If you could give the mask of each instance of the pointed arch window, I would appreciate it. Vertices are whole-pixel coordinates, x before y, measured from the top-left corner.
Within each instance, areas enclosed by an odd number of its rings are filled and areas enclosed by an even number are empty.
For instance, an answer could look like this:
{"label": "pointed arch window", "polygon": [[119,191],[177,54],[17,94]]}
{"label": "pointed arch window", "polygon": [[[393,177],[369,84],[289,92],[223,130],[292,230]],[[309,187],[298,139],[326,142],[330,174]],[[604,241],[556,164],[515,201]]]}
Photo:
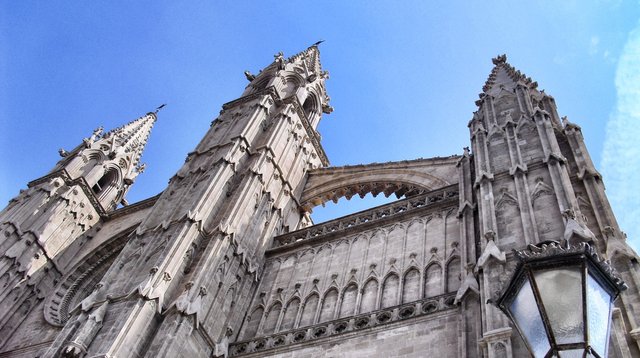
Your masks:
{"label": "pointed arch window", "polygon": [[118,176],[115,170],[107,170],[101,178],[96,182],[92,188],[93,192],[98,196],[106,192],[108,188],[115,187],[118,177]]}
{"label": "pointed arch window", "polygon": [[314,95],[310,94],[311,95],[308,95],[304,102],[302,107],[303,107],[304,112],[310,124],[313,126],[315,122],[318,115],[318,106],[316,98]]}

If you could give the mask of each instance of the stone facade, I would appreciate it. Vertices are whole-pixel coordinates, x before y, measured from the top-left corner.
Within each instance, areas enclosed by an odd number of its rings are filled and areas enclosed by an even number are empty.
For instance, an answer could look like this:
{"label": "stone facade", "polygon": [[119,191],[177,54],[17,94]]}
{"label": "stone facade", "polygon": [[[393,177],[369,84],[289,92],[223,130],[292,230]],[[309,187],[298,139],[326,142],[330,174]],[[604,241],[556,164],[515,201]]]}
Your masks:
{"label": "stone facade", "polygon": [[[245,73],[250,83],[240,98],[224,105],[218,118],[160,195],[129,206],[123,198],[136,176],[145,169],[138,161],[157,115],[153,112],[104,135],[101,128],[71,152],[61,151],[62,159],[49,174],[33,182],[0,213],[0,357],[425,357],[526,357],[524,345],[504,315],[489,302],[497,296],[515,264],[511,251],[548,240],[587,242],[614,264],[630,288],[617,300],[612,323],[609,357],[640,357],[640,272],[637,254],[627,245],[606,198],[603,183],[590,158],[578,126],[558,116],[554,99],[537,88],[537,84],[498,56],[469,123],[470,145],[459,156],[330,168],[316,129],[322,115],[332,112],[324,84],[329,75],[321,66],[316,44],[289,59],[278,53],[273,62],[257,75]],[[395,202],[314,226],[309,212],[318,204],[370,193],[398,196]]]}

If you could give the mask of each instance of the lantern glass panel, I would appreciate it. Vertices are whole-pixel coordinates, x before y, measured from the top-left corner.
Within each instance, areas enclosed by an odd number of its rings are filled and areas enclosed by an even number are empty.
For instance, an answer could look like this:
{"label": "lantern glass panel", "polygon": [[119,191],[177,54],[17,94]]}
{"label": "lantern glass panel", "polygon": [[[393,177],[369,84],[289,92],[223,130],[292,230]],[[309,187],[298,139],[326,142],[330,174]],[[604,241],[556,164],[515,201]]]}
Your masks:
{"label": "lantern glass panel", "polygon": [[587,276],[587,315],[589,338],[589,343],[594,350],[601,356],[606,357],[609,338],[609,330],[612,300],[611,295],[590,275]]}
{"label": "lantern glass panel", "polygon": [[527,279],[519,290],[510,304],[509,309],[515,321],[528,344],[533,352],[535,357],[544,357],[549,350],[550,346],[546,333],[529,280]]}
{"label": "lantern glass panel", "polygon": [[536,284],[553,333],[557,344],[564,344],[584,342],[584,324],[582,290],[582,276],[580,267],[576,267],[545,269],[535,272],[534,275]]}
{"label": "lantern glass panel", "polygon": [[584,356],[584,349],[570,349],[572,350],[567,350],[558,352],[560,358],[583,358]]}

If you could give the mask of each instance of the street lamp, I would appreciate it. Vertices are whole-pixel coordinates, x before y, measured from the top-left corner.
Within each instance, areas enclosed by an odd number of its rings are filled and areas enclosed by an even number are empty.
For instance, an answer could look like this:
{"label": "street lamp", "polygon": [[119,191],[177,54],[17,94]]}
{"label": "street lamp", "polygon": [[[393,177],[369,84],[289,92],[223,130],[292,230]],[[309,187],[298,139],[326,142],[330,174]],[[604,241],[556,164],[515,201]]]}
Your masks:
{"label": "street lamp", "polygon": [[563,246],[558,242],[550,241],[515,252],[518,261],[514,275],[503,294],[497,301],[497,305],[512,321],[523,338],[528,349],[534,357],[596,357],[605,358],[607,353],[611,316],[613,302],[622,290],[628,288],[611,266],[599,258],[592,247],[585,242],[574,246]]}

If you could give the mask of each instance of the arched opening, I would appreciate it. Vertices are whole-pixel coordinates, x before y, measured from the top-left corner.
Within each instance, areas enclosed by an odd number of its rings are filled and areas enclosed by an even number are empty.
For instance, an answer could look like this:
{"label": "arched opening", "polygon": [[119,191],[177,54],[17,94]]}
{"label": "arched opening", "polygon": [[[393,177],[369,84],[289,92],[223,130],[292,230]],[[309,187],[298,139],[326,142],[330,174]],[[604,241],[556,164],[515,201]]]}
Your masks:
{"label": "arched opening", "polygon": [[303,327],[311,325],[314,323],[316,311],[318,306],[319,300],[319,295],[315,294],[310,295],[305,302],[304,306],[299,325],[299,327]]}
{"label": "arched opening", "polygon": [[118,176],[116,170],[107,170],[101,178],[93,185],[92,190],[96,196],[100,196],[107,191],[110,187],[114,187],[117,181]]}
{"label": "arched opening", "polygon": [[344,197],[340,198],[337,203],[332,202],[330,201],[314,208],[311,214],[314,223],[317,224],[325,222],[345,216],[362,211],[370,209],[396,201],[398,199],[392,196],[386,197],[383,195],[374,196],[370,193],[360,200],[351,200]]}
{"label": "arched opening", "polygon": [[308,95],[303,104],[303,109],[306,116],[310,124],[313,126],[315,123],[316,116],[318,115],[318,107],[317,102],[314,95]]}

